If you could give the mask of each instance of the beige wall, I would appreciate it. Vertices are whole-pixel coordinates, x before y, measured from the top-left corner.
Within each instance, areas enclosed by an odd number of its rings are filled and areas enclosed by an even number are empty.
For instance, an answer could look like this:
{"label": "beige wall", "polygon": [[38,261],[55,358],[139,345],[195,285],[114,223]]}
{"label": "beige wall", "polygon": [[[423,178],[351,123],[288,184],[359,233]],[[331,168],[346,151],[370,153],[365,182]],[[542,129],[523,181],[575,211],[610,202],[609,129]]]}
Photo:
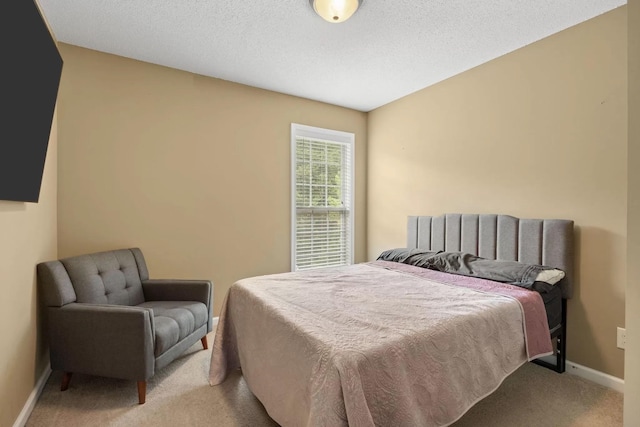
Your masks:
{"label": "beige wall", "polygon": [[0,335],[2,342],[0,346],[0,426],[11,426],[18,416],[38,380],[47,365],[48,355],[46,347],[39,332],[40,318],[36,296],[36,263],[57,258],[56,208],[57,154],[56,121],[54,117],[44,171],[39,203],[28,203],[0,201]]}
{"label": "beige wall", "polygon": [[625,358],[625,382],[624,425],[628,427],[640,426],[640,357],[640,262],[640,195],[640,0],[628,0],[628,71],[629,91],[628,180],[628,276],[626,299],[626,314],[627,344]]}
{"label": "beige wall", "polygon": [[568,357],[572,361],[619,377],[623,377],[623,351],[616,348],[616,326],[624,326],[626,223],[626,134],[627,123],[626,38],[626,8],[622,7],[375,110],[369,115],[368,214],[368,258],[372,259],[385,249],[405,245],[406,216],[419,214],[464,213],[503,213],[521,217],[574,219],[577,226],[577,284],[574,298],[569,303],[568,337]]}
{"label": "beige wall", "polygon": [[215,313],[219,312],[226,291],[233,282],[244,277],[290,270],[290,122],[356,133],[356,261],[364,261],[366,250],[366,114],[360,112],[197,75],[62,44],[61,50],[65,65],[59,100],[59,253],[61,257],[121,247],[139,246],[145,255],[152,277],[209,278],[215,283]]}

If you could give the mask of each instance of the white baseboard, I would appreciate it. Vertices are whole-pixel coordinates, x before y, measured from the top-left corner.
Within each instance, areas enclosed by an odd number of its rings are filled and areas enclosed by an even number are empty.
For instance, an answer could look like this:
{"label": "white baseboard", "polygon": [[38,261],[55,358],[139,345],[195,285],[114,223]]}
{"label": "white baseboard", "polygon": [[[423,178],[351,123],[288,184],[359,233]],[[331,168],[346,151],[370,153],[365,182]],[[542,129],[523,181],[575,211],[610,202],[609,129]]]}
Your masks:
{"label": "white baseboard", "polygon": [[38,380],[24,405],[22,410],[15,421],[12,427],[23,427],[26,423],[31,414],[38,399],[41,394],[46,383],[48,379],[52,372],[50,365],[50,363],[48,363],[39,379]]}
{"label": "white baseboard", "polygon": [[589,368],[567,360],[566,363],[566,373],[580,377],[612,389],[619,392],[624,393],[624,380],[596,370]]}
{"label": "white baseboard", "polygon": [[219,317],[213,317],[212,320],[212,324],[215,328],[216,327],[219,321]]}

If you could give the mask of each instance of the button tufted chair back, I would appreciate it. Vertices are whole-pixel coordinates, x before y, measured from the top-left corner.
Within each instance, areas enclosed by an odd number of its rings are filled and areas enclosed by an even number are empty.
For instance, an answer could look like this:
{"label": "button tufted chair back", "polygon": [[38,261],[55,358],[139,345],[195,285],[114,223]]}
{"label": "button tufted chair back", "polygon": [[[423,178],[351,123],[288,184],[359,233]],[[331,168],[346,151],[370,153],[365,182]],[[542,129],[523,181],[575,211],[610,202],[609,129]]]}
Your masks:
{"label": "button tufted chair back", "polygon": [[55,286],[47,286],[44,290],[44,298],[47,305],[60,307],[71,302],[97,304],[135,305],[145,302],[142,285],[142,281],[148,280],[149,276],[145,261],[141,251],[137,248],[132,248],[71,257],[57,261],[52,265],[50,281]]}

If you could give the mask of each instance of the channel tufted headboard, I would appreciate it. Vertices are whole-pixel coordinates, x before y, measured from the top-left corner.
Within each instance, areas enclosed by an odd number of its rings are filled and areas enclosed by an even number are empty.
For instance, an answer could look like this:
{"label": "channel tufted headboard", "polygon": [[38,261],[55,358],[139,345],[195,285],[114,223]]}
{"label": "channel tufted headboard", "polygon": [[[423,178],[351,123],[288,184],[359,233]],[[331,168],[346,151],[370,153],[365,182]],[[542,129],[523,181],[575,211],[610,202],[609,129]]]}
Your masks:
{"label": "channel tufted headboard", "polygon": [[574,224],[573,220],[553,219],[521,219],[507,215],[485,214],[447,214],[439,216],[412,216],[408,217],[407,238],[407,247],[437,250],[467,252],[487,259],[518,261],[549,266],[561,269],[567,274],[560,283],[563,298],[571,298],[573,291],[573,230]]}

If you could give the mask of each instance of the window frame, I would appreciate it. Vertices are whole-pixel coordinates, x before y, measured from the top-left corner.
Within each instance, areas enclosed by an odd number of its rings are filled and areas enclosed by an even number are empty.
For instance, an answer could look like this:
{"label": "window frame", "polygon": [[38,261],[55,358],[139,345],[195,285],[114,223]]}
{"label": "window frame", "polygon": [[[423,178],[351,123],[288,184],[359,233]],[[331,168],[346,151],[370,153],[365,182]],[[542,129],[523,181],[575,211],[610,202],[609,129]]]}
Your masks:
{"label": "window frame", "polygon": [[[355,134],[348,132],[316,127],[294,123],[291,123],[291,132],[290,136],[291,152],[291,195],[290,199],[291,207],[291,271],[300,271],[323,268],[327,268],[328,266],[313,267],[300,270],[296,268],[297,254],[296,250],[297,232],[297,217],[298,209],[296,205],[296,200],[297,138],[302,137],[316,140],[342,144],[348,146],[350,150],[350,159],[348,167],[350,168],[349,193],[349,197],[344,201],[348,201],[348,206],[345,208],[348,213],[348,226],[350,231],[347,243],[349,248],[348,253],[350,264],[354,264],[354,244],[355,230],[354,226],[355,212]],[[331,208],[320,208],[323,210],[331,210]]]}

